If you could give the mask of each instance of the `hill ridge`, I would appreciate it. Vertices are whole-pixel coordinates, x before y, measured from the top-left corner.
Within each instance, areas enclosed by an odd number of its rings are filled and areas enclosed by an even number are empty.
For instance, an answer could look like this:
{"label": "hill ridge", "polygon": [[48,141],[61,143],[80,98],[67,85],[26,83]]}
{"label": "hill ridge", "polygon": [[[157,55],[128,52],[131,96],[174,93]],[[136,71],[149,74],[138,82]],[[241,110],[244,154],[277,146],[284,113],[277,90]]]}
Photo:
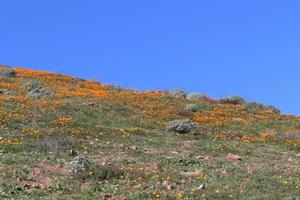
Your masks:
{"label": "hill ridge", "polygon": [[26,199],[45,197],[52,199],[60,198],[119,199],[200,199],[249,198],[256,194],[254,199],[267,198],[291,198],[299,196],[300,180],[300,163],[299,159],[300,141],[300,117],[281,114],[279,110],[271,106],[267,106],[254,102],[248,102],[237,96],[215,99],[200,93],[188,93],[179,89],[167,91],[137,91],[77,78],[66,75],[38,70],[0,66],[0,173],[4,176],[0,177],[0,197]]}

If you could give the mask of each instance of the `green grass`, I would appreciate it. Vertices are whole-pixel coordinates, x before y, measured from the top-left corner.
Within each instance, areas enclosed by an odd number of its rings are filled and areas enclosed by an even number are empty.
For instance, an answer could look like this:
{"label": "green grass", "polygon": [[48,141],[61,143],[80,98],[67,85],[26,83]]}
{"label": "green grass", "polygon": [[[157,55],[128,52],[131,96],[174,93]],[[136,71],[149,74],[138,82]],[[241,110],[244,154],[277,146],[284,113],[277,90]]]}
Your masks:
{"label": "green grass", "polygon": [[[217,104],[204,102],[180,100],[164,96],[158,98],[151,96],[135,96],[131,92],[132,98],[120,97],[116,98],[68,97],[57,97],[53,99],[46,99],[48,106],[41,100],[26,101],[12,98],[1,104],[0,121],[0,136],[12,140],[16,139],[21,140],[21,144],[0,144],[0,199],[130,199],[171,199],[271,199],[300,199],[300,146],[294,143],[288,144],[278,140],[260,141],[247,143],[238,138],[222,138],[214,136],[215,131],[224,132],[228,131],[257,136],[261,133],[270,130],[275,130],[280,133],[297,133],[300,129],[300,123],[292,116],[278,116],[273,119],[247,122],[239,121],[230,121],[219,127],[215,126],[206,126],[205,121],[199,133],[195,134],[180,134],[165,132],[165,126],[156,122],[166,122],[179,118],[193,118],[193,114],[184,111],[185,105],[195,103],[201,107],[200,112],[206,114],[216,109]],[[76,179],[69,174],[67,168],[68,164],[73,158],[71,151],[76,151],[81,156],[92,160],[99,166],[114,166],[120,172],[121,176],[115,176],[100,180],[94,177],[83,179]],[[62,76],[58,76],[57,84],[67,83],[77,85],[82,88],[87,87],[77,79],[66,79]],[[240,118],[239,113],[243,112],[240,107],[234,108],[222,108],[225,113],[231,113],[233,117]],[[28,78],[1,80],[11,83],[26,83]],[[55,123],[58,118],[72,118],[71,122],[61,125]],[[240,159],[231,161],[228,157],[229,154],[239,155]],[[251,111],[243,113],[250,116],[259,115],[259,111]],[[154,111],[160,110],[161,114],[154,113],[145,114],[143,110]],[[16,90],[15,94],[23,94],[24,90]],[[175,115],[165,115],[166,111]],[[185,175],[197,172],[192,175]],[[59,105],[54,104],[59,101]]]}

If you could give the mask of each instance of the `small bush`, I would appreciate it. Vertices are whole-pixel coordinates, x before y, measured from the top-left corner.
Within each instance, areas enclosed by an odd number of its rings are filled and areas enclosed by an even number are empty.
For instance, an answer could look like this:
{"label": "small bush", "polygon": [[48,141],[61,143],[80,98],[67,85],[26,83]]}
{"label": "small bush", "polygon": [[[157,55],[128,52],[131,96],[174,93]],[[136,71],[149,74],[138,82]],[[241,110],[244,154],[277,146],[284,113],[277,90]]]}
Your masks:
{"label": "small bush", "polygon": [[275,114],[280,114],[281,112],[281,111],[273,106],[268,105],[270,106],[265,106],[265,109],[270,112],[277,113]]}
{"label": "small bush", "polygon": [[186,99],[191,100],[204,100],[209,99],[206,95],[199,93],[191,93],[187,95],[186,98]]}
{"label": "small bush", "polygon": [[124,89],[122,87],[114,85],[108,85],[108,91],[113,92],[117,92],[124,91]]}
{"label": "small bush", "polygon": [[182,134],[191,132],[192,130],[197,128],[197,125],[195,123],[188,119],[184,119],[186,120],[177,120],[169,122],[166,128],[167,131],[170,132],[175,132],[180,133]]}
{"label": "small bush", "polygon": [[40,80],[34,79],[32,80],[31,80],[25,83],[24,85],[26,89],[26,90],[31,91],[37,88],[39,88],[43,86],[42,82]]}
{"label": "small bush", "polygon": [[186,107],[186,111],[191,112],[197,112],[199,109],[200,108],[199,105],[195,104],[188,104]]}
{"label": "small bush", "polygon": [[247,102],[249,103],[245,103],[245,108],[251,110],[256,110],[263,109],[269,112],[274,112],[272,113],[280,114],[281,112],[281,111],[273,106],[267,105],[269,106],[266,106],[262,104],[255,102]]}
{"label": "small bush", "polygon": [[245,108],[250,110],[254,110],[263,109],[264,107],[265,106],[261,104],[256,102],[249,102],[245,103]]}
{"label": "small bush", "polygon": [[30,180],[30,176],[29,175],[30,171],[26,166],[22,168],[18,168],[14,170],[12,178],[13,177],[15,179],[22,181],[26,181]]}
{"label": "small bush", "polygon": [[73,159],[68,165],[70,175],[74,178],[83,181],[87,179],[92,179],[101,180],[113,178],[118,176],[122,173],[114,167],[112,166],[100,166],[93,162],[93,161],[78,156],[74,158]]}
{"label": "small bush", "polygon": [[227,97],[220,99],[219,98],[219,103],[228,104],[240,105],[245,103],[245,101],[242,97],[236,96],[230,96],[232,97]]}
{"label": "small bush", "polygon": [[71,139],[65,136],[61,135],[56,135],[54,136],[43,136],[32,139],[28,139],[24,144],[30,148],[31,148],[43,153],[52,152],[59,152],[64,151],[71,147],[72,147],[73,143]]}
{"label": "small bush", "polygon": [[298,140],[300,139],[300,134],[295,133],[293,134],[281,135],[280,134],[279,139],[287,141]]}
{"label": "small bush", "polygon": [[181,98],[183,99],[187,97],[187,94],[184,90],[180,89],[174,89],[169,91],[168,90],[168,94],[172,97],[177,98]]}
{"label": "small bush", "polygon": [[12,77],[16,77],[17,73],[16,71],[8,67],[4,66],[0,66],[0,76]]}
{"label": "small bush", "polygon": [[27,98],[32,99],[37,99],[49,97],[53,97],[54,95],[54,93],[46,88],[40,87],[38,87],[34,89],[29,92],[26,96]]}

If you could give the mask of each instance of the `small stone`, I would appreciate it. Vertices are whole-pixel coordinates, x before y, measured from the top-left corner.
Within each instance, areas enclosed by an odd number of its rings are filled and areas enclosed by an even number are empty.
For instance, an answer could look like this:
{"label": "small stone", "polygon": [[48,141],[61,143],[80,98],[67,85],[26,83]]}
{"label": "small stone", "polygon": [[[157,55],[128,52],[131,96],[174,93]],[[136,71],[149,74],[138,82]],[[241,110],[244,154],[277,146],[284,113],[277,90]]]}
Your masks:
{"label": "small stone", "polygon": [[200,155],[195,157],[197,158],[195,159],[200,160],[209,160],[209,156],[204,156]]}
{"label": "small stone", "polygon": [[229,153],[227,156],[227,159],[230,160],[234,161],[237,160],[242,160],[240,156],[236,154]]}
{"label": "small stone", "polygon": [[172,185],[166,180],[165,179],[162,183],[162,185],[165,189],[170,190],[172,190]]}
{"label": "small stone", "polygon": [[198,176],[198,175],[202,174],[202,170],[195,170],[195,171],[181,172],[180,175],[187,178],[192,177]]}
{"label": "small stone", "polygon": [[181,141],[183,142],[179,142],[178,145],[179,147],[183,148],[187,148],[195,144],[197,142],[195,141]]}
{"label": "small stone", "polygon": [[133,150],[137,150],[139,148],[136,146],[131,146],[130,149]]}
{"label": "small stone", "polygon": [[206,185],[202,184],[198,186],[197,189],[198,190],[206,189],[205,188],[205,186]]}

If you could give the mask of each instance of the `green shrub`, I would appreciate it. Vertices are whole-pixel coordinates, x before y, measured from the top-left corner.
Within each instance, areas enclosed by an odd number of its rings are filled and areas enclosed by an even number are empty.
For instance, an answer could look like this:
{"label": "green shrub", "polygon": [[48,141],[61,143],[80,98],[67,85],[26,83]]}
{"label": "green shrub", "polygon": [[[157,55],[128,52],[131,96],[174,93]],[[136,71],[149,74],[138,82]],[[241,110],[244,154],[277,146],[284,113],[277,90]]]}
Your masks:
{"label": "green shrub", "polygon": [[227,97],[217,100],[220,102],[218,103],[229,104],[240,105],[245,103],[245,101],[242,97],[236,96],[229,96],[231,97]]}
{"label": "green shrub", "polygon": [[32,79],[34,80],[31,80],[25,83],[24,85],[26,89],[26,90],[31,91],[37,88],[39,88],[43,86],[42,82],[41,81],[37,79]]}
{"label": "green shrub", "polygon": [[180,89],[174,89],[169,91],[168,90],[168,94],[172,97],[177,98],[181,98],[183,99],[187,97],[187,94],[184,90]]}
{"label": "green shrub", "polygon": [[55,96],[54,93],[46,88],[42,87],[38,87],[34,89],[29,92],[26,96],[27,98],[32,99],[38,99],[42,98],[51,97]]}
{"label": "green shrub", "polygon": [[248,102],[246,103],[245,104],[245,108],[250,110],[254,110],[263,109],[264,107],[264,105],[256,102]]}
{"label": "green shrub", "polygon": [[183,119],[185,120],[175,120],[168,123],[166,129],[169,132],[175,132],[183,134],[191,132],[192,130],[197,128],[197,125],[195,123],[188,119]]}
{"label": "green shrub", "polygon": [[0,66],[0,76],[12,77],[16,77],[17,73],[16,71],[8,67],[4,66]]}
{"label": "green shrub", "polygon": [[53,136],[42,136],[35,138],[27,139],[29,140],[25,141],[25,146],[36,150],[43,153],[52,152],[58,152],[65,151],[69,148],[72,147],[73,143],[71,139],[66,136],[62,135],[57,135]]}
{"label": "green shrub", "polygon": [[83,158],[79,156],[77,156],[68,164],[69,172],[73,178],[84,181],[84,180],[88,179],[92,179],[101,180],[108,179],[120,176],[122,174],[119,170],[112,166],[102,166],[98,165],[92,161],[85,158]]}
{"label": "green shrub", "polygon": [[197,93],[191,93],[187,95],[186,98],[186,99],[191,100],[204,100],[209,99],[205,94]]}
{"label": "green shrub", "polygon": [[277,114],[280,114],[282,112],[280,110],[273,106],[269,105],[270,106],[265,106],[265,109],[270,112],[273,112]]}
{"label": "green shrub", "polygon": [[191,112],[197,112],[199,109],[200,108],[199,105],[195,104],[188,104],[186,107],[186,111]]}

